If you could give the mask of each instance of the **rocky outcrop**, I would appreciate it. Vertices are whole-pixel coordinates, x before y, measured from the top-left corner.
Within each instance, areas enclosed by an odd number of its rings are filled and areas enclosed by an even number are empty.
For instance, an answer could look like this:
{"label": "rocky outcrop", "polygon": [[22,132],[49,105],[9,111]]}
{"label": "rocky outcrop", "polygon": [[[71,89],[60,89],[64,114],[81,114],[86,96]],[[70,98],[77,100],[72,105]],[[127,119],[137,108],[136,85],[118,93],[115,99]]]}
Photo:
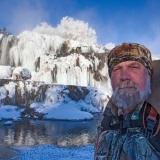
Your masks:
{"label": "rocky outcrop", "polygon": [[[57,86],[64,88],[62,89],[61,89],[59,93],[59,97],[63,97],[65,94],[73,100],[76,101],[80,101],[78,100],[82,99],[84,100],[86,95],[90,92],[89,91],[87,88],[88,87],[72,86],[64,86],[52,84],[46,84],[42,82],[25,81],[17,80],[14,81],[9,79],[1,79],[0,82],[0,86],[3,87],[5,86],[4,90],[6,90],[6,91],[1,101],[4,105],[16,105],[20,107],[29,107],[32,103],[37,102],[44,102],[44,101],[46,98],[46,91],[50,88],[59,87]],[[7,85],[12,85],[12,87],[7,87]],[[11,93],[12,91],[12,95]]]}
{"label": "rocky outcrop", "polygon": [[73,100],[78,101],[81,99],[83,99],[84,100],[86,95],[89,93],[89,90],[85,87],[69,86],[68,85],[66,89],[69,90],[68,96]]}

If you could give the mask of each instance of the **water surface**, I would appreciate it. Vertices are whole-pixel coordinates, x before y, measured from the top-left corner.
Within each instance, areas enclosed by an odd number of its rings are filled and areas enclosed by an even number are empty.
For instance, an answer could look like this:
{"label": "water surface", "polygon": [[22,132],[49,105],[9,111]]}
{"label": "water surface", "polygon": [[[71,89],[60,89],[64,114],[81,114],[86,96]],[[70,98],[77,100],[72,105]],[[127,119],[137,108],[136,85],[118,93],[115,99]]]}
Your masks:
{"label": "water surface", "polygon": [[29,145],[51,144],[53,144],[59,146],[78,146],[90,144],[94,143],[95,138],[96,134],[96,128],[97,126],[100,122],[102,115],[101,113],[96,113],[98,114],[94,114],[94,118],[92,120],[86,121],[68,121],[38,120],[28,119],[22,120],[18,122],[14,122],[13,124],[8,126],[4,125],[4,121],[0,121],[0,145],[20,146]]}

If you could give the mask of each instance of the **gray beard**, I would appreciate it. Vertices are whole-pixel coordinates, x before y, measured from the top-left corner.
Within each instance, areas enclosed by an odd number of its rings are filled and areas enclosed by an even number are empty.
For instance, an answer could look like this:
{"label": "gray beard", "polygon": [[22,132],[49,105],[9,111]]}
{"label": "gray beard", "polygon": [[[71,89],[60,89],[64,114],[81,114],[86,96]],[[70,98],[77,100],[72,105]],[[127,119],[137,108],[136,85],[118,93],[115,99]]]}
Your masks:
{"label": "gray beard", "polygon": [[[140,90],[138,85],[133,82],[124,82],[119,85],[113,93],[112,97],[111,98],[112,103],[113,103],[118,107],[122,108],[126,108],[130,107],[135,106],[143,102],[147,99],[151,92],[150,86],[151,82],[150,84],[150,78],[148,74],[146,82],[147,81],[145,89],[142,91]],[[133,87],[133,90],[127,91],[127,92],[120,89],[124,87]]]}

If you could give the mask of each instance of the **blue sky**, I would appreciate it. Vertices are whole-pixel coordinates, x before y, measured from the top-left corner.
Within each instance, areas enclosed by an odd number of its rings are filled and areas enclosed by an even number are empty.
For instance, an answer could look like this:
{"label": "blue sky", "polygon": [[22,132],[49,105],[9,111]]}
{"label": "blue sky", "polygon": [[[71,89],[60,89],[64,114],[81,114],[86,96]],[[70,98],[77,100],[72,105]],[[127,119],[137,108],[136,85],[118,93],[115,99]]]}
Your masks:
{"label": "blue sky", "polygon": [[133,42],[140,43],[144,45],[150,49],[153,54],[160,54],[160,0],[0,0],[1,11],[0,12],[0,27],[1,29],[4,25],[12,34],[16,35],[20,34],[23,30],[31,30],[42,22],[46,22],[55,28],[59,24],[62,17],[68,16],[73,18],[76,20],[81,20],[88,23],[90,27],[96,31],[98,44],[103,45],[110,42],[114,43],[116,45],[125,42]]}

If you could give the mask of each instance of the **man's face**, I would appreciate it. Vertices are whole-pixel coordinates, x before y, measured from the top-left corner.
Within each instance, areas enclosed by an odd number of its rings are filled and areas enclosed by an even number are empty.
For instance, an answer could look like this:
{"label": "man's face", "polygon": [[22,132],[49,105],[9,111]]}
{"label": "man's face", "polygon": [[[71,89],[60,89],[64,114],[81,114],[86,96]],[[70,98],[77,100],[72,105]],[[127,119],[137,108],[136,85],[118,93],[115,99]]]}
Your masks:
{"label": "man's face", "polygon": [[[128,82],[130,81],[136,83],[139,87],[140,90],[144,90],[146,85],[147,71],[147,70],[144,66],[144,65],[137,61],[127,61],[120,63],[115,66],[112,71],[111,77],[112,87],[114,91],[116,87],[123,82]],[[123,88],[123,90],[129,90],[134,88]]]}
{"label": "man's face", "polygon": [[137,104],[141,101],[146,99],[150,93],[150,77],[147,70],[144,65],[137,61],[126,61],[116,65],[113,69],[111,75],[111,82],[113,90],[113,94],[112,99],[115,104],[119,107],[123,107],[125,108],[130,107]]}

